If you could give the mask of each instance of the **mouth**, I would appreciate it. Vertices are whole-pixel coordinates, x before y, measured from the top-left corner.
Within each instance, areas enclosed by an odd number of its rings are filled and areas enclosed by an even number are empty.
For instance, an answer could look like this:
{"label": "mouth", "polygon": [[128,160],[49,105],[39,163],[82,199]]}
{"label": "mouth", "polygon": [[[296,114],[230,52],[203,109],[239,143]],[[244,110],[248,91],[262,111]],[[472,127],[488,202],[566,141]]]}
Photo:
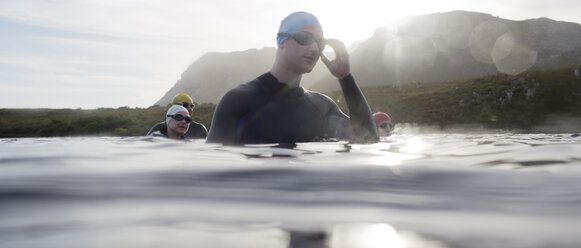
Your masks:
{"label": "mouth", "polygon": [[314,63],[315,61],[315,56],[305,55],[304,57],[303,55],[303,60],[304,58],[307,62],[311,63]]}

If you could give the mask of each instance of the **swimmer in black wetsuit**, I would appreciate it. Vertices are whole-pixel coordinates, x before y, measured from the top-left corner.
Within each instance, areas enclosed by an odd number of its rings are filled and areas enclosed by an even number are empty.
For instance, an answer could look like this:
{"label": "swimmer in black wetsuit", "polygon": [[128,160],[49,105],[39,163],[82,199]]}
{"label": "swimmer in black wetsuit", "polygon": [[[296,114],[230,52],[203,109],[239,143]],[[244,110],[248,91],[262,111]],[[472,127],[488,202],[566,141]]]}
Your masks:
{"label": "swimmer in black wetsuit", "polygon": [[[187,131],[184,135],[184,138],[189,139],[206,139],[208,132],[206,128],[203,124],[194,121],[190,121],[189,127]],[[178,93],[173,99],[172,104],[175,106],[180,105],[187,109],[188,113],[191,115],[193,111],[194,106],[192,98],[188,94],[184,93]],[[146,135],[148,136],[152,134],[157,131],[161,131],[162,133],[167,130],[167,126],[166,122],[161,122],[156,124],[150,129]]]}
{"label": "swimmer in black wetsuit", "polygon": [[[227,144],[280,143],[288,143],[318,141],[335,138],[367,143],[379,141],[377,132],[368,103],[351,75],[347,52],[342,42],[332,39],[323,39],[323,31],[316,17],[306,12],[294,12],[281,22],[277,39],[278,47],[274,64],[270,71],[249,82],[232,89],[223,96],[215,111],[207,142]],[[339,79],[349,109],[350,117],[343,113],[333,100],[322,94],[299,87],[302,74],[311,72],[319,58],[325,45],[329,45],[335,50],[336,58],[332,61],[323,56],[321,58],[332,74]]]}

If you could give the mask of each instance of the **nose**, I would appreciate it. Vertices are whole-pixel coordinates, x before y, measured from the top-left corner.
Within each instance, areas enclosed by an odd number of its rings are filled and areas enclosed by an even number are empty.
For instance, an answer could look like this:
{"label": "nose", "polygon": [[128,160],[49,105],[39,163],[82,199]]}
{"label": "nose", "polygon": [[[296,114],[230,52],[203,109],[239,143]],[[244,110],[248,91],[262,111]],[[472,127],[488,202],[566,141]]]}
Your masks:
{"label": "nose", "polygon": [[319,53],[321,51],[317,43],[318,42],[314,42],[312,43],[308,46],[309,50],[314,52]]}

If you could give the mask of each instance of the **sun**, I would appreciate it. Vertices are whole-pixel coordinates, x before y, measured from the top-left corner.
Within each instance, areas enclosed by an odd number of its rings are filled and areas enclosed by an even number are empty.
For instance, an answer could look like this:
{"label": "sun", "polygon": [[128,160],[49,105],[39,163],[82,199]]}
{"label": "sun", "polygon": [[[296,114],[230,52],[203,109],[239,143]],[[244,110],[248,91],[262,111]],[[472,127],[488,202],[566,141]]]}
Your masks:
{"label": "sun", "polygon": [[344,42],[347,47],[351,46],[358,41],[365,40],[373,36],[377,29],[394,23],[407,17],[455,10],[470,7],[467,3],[457,0],[430,1],[426,0],[384,1],[370,0],[325,0],[321,1],[313,1],[309,10],[318,17],[323,27],[326,38],[335,38]]}
{"label": "sun", "polygon": [[416,12],[413,7],[405,1],[395,2],[389,1],[363,0],[351,1],[316,1],[311,11],[318,17],[323,27],[326,38],[333,38],[341,40],[347,47],[351,46],[358,41],[367,39],[373,36],[374,32],[381,27],[397,20],[410,15]]}

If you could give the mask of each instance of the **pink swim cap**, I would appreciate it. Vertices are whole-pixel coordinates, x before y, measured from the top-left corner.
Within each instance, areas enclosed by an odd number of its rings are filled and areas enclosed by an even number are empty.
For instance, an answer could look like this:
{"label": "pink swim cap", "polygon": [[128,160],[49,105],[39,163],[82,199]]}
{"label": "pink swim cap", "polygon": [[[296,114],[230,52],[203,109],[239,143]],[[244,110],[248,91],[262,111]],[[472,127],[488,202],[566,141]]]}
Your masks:
{"label": "pink swim cap", "polygon": [[389,115],[383,112],[377,112],[373,114],[373,117],[376,125],[379,125],[380,123],[388,121],[391,122],[391,119]]}

